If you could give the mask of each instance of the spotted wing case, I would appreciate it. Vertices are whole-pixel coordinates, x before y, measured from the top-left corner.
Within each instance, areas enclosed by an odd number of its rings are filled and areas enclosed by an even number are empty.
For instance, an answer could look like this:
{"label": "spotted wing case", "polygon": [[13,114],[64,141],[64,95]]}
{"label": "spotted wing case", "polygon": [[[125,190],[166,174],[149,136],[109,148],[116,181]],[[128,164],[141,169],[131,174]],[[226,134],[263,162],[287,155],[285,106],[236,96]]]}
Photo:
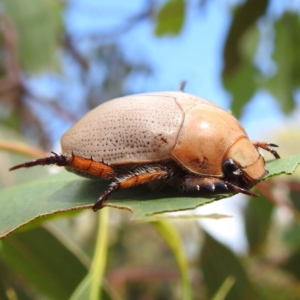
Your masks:
{"label": "spotted wing case", "polygon": [[[73,155],[97,161],[103,161],[115,165],[134,163],[145,163],[165,160],[170,158],[170,154],[175,144],[180,129],[184,120],[184,114],[183,110],[192,105],[198,98],[194,96],[178,92],[164,92],[160,93],[154,93],[137,95],[119,98],[105,103],[97,107],[87,114],[68,131],[64,134],[61,140],[62,154],[69,156]],[[187,105],[182,108],[176,100],[178,98]]]}

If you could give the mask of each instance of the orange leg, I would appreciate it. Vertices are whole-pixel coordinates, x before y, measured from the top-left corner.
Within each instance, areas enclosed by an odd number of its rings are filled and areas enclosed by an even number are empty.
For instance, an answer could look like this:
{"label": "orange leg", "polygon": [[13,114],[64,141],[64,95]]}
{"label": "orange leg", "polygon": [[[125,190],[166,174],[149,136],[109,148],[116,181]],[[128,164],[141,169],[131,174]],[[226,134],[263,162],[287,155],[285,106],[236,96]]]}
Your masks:
{"label": "orange leg", "polygon": [[257,141],[251,141],[253,145],[257,148],[261,148],[273,154],[273,156],[277,159],[281,158],[280,157],[278,153],[273,149],[270,147],[279,147],[275,144],[269,143]]}
{"label": "orange leg", "polygon": [[104,178],[110,178],[114,177],[114,171],[112,167],[108,165],[103,162],[97,162],[90,159],[81,158],[77,156],[68,157],[63,155],[55,154],[57,153],[52,152],[53,155],[48,157],[43,158],[32,161],[26,162],[22,164],[14,166],[15,167],[10,168],[10,171],[15,170],[21,168],[27,168],[39,165],[52,165],[63,166],[67,168],[75,170],[94,176]]}
{"label": "orange leg", "polygon": [[69,163],[65,166],[65,167],[76,170],[94,176],[108,179],[113,177],[114,175],[114,171],[112,167],[102,162],[97,162],[93,160],[89,159],[81,158],[82,157],[73,156]]}
{"label": "orange leg", "polygon": [[150,167],[146,167],[144,168],[139,168],[124,176],[117,179],[115,182],[111,183],[107,191],[97,200],[92,208],[96,211],[102,208],[103,202],[115,191],[119,189],[123,189],[151,182],[157,180],[166,178],[170,175],[167,169],[156,167],[158,168]]}

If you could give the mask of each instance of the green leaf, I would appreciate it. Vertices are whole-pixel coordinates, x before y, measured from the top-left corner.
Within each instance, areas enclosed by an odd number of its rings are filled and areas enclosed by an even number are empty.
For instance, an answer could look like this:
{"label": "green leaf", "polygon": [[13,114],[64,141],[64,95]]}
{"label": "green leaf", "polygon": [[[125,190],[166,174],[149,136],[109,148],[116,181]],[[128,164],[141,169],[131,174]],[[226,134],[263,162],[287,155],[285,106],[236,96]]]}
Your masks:
{"label": "green leaf", "polygon": [[155,31],[156,35],[160,36],[169,34],[176,35],[179,33],[183,25],[185,16],[185,1],[183,0],[169,0],[162,8],[159,12],[157,16],[157,22]]}
{"label": "green leaf", "polygon": [[[300,271],[299,267],[300,261],[300,251],[296,251],[292,253],[281,266],[284,270],[290,273],[294,276],[299,280],[300,278]],[[299,235],[299,232],[298,233]]]}
{"label": "green leaf", "polygon": [[13,21],[18,35],[18,55],[22,66],[29,71],[40,71],[47,68],[52,68],[56,65],[55,51],[57,50],[59,39],[59,33],[62,27],[61,24],[61,9],[62,5],[59,2],[50,0],[26,0],[26,3],[22,0],[1,0],[4,3],[5,11]]}
{"label": "green leaf", "polygon": [[235,73],[231,76],[225,77],[223,78],[224,84],[227,90],[231,92],[233,98],[231,106],[231,110],[234,116],[239,119],[241,117],[243,108],[248,101],[252,98],[256,90],[256,86],[253,79],[256,73],[255,69],[251,62],[245,62],[239,66]]}
{"label": "green leaf", "polygon": [[253,96],[256,90],[257,85],[254,79],[257,71],[253,64],[253,60],[255,55],[259,39],[259,30],[255,27],[251,27],[248,31],[244,33],[243,37],[239,40],[240,44],[239,46],[240,52],[240,61],[238,65],[234,68],[234,72],[226,73],[225,68],[223,74],[223,79],[226,89],[232,93],[233,99],[231,109],[234,115],[238,118],[241,116],[243,107]]}
{"label": "green leaf", "polygon": [[[6,236],[12,232],[28,223],[41,217],[55,214],[59,212],[90,208],[98,198],[107,188],[109,182],[103,180],[95,181],[81,178],[71,173],[66,172],[62,172],[58,174],[47,176],[36,181],[5,189],[0,190],[0,238]],[[141,186],[115,192],[104,205],[106,206],[130,210],[134,213],[134,219],[140,221],[146,221],[149,216],[160,213],[193,209],[197,207],[226,197],[230,197],[233,194],[219,194],[202,191],[199,198],[199,193],[181,193],[175,188],[171,188],[167,187],[158,191],[152,191],[143,186]],[[276,175],[283,174],[292,174],[300,162],[300,156],[294,156],[286,158],[267,162],[268,175],[264,180]]]}
{"label": "green leaf", "polygon": [[300,155],[295,155],[276,160],[272,160],[268,162],[267,163],[267,169],[270,173],[261,180],[264,181],[276,176],[283,174],[292,175],[293,173],[299,165],[300,163]]}
{"label": "green leaf", "polygon": [[25,287],[24,285],[20,284],[20,280],[7,264],[0,259],[0,298],[2,300],[10,300],[15,299],[26,300],[30,300],[34,298],[32,291],[29,292],[28,286]]}
{"label": "green leaf", "polygon": [[229,291],[225,299],[230,300],[242,299],[245,300],[260,299],[256,291],[250,281],[240,261],[232,251],[217,241],[206,232],[204,245],[201,254],[201,264],[204,277],[204,282],[208,291],[209,297],[212,297],[228,277],[230,277],[236,281]]}
{"label": "green leaf", "polygon": [[245,229],[249,247],[250,252],[254,254],[254,253],[258,253],[262,250],[266,242],[266,239],[268,234],[271,221],[272,213],[275,205],[262,196],[259,198],[251,198],[246,208],[244,222],[245,220]]}
{"label": "green leaf", "polygon": [[300,49],[300,22],[298,14],[285,13],[280,20],[275,23],[276,38],[275,39],[275,49],[273,57],[277,65],[277,74],[265,83],[265,87],[269,88],[273,95],[280,101],[283,111],[287,113],[291,111],[295,106],[293,94],[296,88],[300,88],[300,55],[299,57]]}
{"label": "green leaf", "polygon": [[67,248],[55,237],[48,231],[42,227],[32,230],[16,234],[3,241],[0,253],[0,259],[8,266],[20,276],[29,284],[33,285],[41,293],[53,299],[68,299],[70,295],[87,273],[87,267]]}
{"label": "green leaf", "polygon": [[253,0],[248,0],[239,7],[235,13],[228,35],[224,51],[224,62],[225,62],[222,75],[224,84],[227,90],[232,93],[233,99],[231,109],[234,115],[238,118],[240,118],[244,106],[253,96],[257,89],[256,76],[258,72],[253,63],[255,55],[257,51],[259,40],[259,31],[255,24],[258,18],[265,13],[268,4],[268,0],[259,1]]}
{"label": "green leaf", "polygon": [[[241,68],[243,69],[242,64],[243,48],[241,45],[245,39],[245,35],[249,35],[249,29],[252,30],[256,22],[265,12],[268,6],[268,0],[247,0],[240,6],[236,10],[234,14],[232,22],[230,27],[226,41],[224,52],[224,64],[223,75],[228,76],[232,75],[236,69]],[[251,58],[255,54],[256,50],[257,43],[250,45],[250,49],[253,49]],[[249,84],[246,80],[244,83]]]}

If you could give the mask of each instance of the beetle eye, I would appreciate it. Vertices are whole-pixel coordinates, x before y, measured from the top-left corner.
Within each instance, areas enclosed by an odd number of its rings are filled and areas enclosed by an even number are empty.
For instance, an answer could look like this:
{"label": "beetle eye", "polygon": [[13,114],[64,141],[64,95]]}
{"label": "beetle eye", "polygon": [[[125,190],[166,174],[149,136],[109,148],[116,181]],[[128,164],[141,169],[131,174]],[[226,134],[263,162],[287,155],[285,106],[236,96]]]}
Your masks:
{"label": "beetle eye", "polygon": [[223,170],[225,174],[233,174],[238,175],[240,167],[239,169],[239,167],[232,159],[228,159],[224,161],[223,166]]}

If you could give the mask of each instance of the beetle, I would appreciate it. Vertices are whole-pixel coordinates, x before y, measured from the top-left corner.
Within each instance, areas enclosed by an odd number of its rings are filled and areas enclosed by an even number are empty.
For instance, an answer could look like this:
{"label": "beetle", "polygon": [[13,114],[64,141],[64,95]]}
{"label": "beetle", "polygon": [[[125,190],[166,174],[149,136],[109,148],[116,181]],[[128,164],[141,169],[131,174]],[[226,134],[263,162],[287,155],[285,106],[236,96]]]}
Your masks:
{"label": "beetle", "polygon": [[11,168],[13,170],[40,165],[49,165],[53,164],[64,167],[68,170],[87,177],[113,179],[106,190],[93,205],[94,212],[101,208],[104,201],[116,190],[158,181],[166,182],[179,187],[185,191],[200,191],[203,187],[214,192],[216,187],[220,187],[228,191],[241,193],[253,196],[259,196],[250,190],[256,183],[268,173],[265,167],[265,160],[257,149],[261,148],[272,153],[276,159],[280,158],[278,154],[273,148],[278,145],[256,141],[250,141],[245,130],[235,117],[229,112],[224,110],[214,103],[193,95],[180,91],[176,92],[162,92],[134,95],[115,99],[104,103],[89,112],[63,135],[61,139],[62,154],[52,152],[51,156],[20,164]]}

